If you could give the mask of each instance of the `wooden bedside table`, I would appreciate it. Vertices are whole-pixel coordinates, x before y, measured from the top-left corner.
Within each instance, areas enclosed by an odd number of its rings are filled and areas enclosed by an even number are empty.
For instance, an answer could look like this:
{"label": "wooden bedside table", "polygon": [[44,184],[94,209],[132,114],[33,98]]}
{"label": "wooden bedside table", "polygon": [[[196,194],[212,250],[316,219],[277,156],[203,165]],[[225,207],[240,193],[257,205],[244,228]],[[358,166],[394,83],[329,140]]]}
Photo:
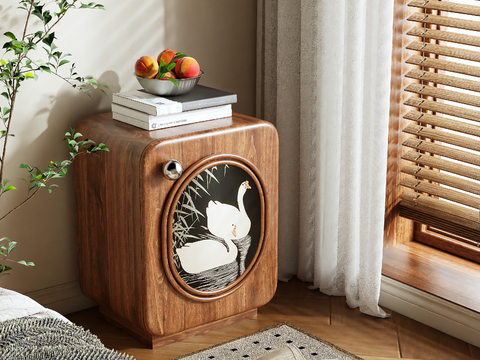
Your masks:
{"label": "wooden bedside table", "polygon": [[99,304],[100,310],[105,317],[148,345],[156,347],[255,316],[258,307],[265,305],[274,296],[277,280],[278,157],[278,136],[275,128],[269,122],[238,114],[232,117],[154,131],[145,131],[112,119],[111,113],[87,117],[76,128],[86,138],[105,143],[110,150],[99,157],[91,156],[78,157],[75,162],[75,180],[79,269],[79,280],[83,292]]}

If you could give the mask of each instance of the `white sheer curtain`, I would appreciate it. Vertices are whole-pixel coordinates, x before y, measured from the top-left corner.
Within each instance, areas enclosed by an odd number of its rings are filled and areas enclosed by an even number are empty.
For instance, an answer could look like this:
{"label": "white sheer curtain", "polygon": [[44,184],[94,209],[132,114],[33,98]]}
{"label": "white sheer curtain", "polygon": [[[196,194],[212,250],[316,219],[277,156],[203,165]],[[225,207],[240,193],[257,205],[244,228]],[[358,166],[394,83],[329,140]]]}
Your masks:
{"label": "white sheer curtain", "polygon": [[368,314],[382,317],[387,315],[378,306],[380,290],[387,156],[387,149],[393,16],[393,0],[309,0],[258,0],[258,39],[257,116],[273,122],[278,129],[280,142],[279,227],[279,276],[285,278],[295,274],[301,279],[312,282],[323,292],[330,295],[346,295],[348,305]]}

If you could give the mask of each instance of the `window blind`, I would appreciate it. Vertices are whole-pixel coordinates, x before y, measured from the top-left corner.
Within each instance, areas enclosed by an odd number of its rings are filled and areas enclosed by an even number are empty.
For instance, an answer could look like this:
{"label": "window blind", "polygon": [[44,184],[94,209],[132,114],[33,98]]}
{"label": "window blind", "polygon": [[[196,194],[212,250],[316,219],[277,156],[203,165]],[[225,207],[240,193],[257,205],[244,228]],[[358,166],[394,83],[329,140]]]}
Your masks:
{"label": "window blind", "polygon": [[404,104],[411,108],[403,117],[411,122],[403,131],[413,136],[401,144],[408,149],[401,158],[409,162],[402,168],[402,172],[409,175],[400,183],[406,189],[399,204],[399,215],[460,237],[473,246],[480,246],[480,57],[480,6],[447,1],[429,0],[413,0],[408,5],[419,9],[406,20],[413,22],[413,28],[406,33],[413,38],[405,48],[415,51],[406,63],[416,66],[404,76],[412,81],[404,90],[412,94]]}

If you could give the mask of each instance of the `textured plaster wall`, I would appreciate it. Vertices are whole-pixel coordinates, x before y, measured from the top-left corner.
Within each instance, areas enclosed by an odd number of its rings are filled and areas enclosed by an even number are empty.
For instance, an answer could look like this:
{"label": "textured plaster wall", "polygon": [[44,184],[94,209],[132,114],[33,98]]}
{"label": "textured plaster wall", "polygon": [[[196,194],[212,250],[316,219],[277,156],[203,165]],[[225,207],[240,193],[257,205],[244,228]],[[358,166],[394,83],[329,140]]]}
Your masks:
{"label": "textured plaster wall", "polygon": [[[132,76],[134,60],[143,55],[155,56],[165,48],[172,48],[196,57],[205,73],[200,83],[238,93],[238,104],[234,105],[234,111],[250,115],[255,115],[256,0],[148,0],[141,2],[133,1],[103,0],[106,10],[80,10],[70,13],[57,30],[57,44],[63,51],[72,53],[80,74],[93,76],[110,86],[107,96],[97,93],[90,98],[77,92],[57,78],[43,73],[37,82],[29,81],[21,90],[15,110],[13,132],[17,137],[10,139],[5,176],[19,189],[3,195],[0,204],[0,213],[4,213],[10,208],[23,200],[26,194],[26,186],[18,179],[25,174],[18,166],[22,162],[44,168],[50,160],[61,160],[67,157],[67,149],[62,139],[65,132],[86,116],[109,111],[112,92],[131,90],[140,87]],[[28,204],[0,223],[0,237],[7,236],[18,242],[18,248],[12,253],[12,257],[36,262],[37,270],[16,265],[11,276],[0,277],[0,286],[26,293],[71,282],[77,280],[77,265],[73,174],[73,168],[66,179],[57,181],[60,187],[51,194],[44,192],[39,194]],[[1,33],[12,31],[20,36],[25,12],[16,9],[18,3],[13,0],[2,0],[0,7]],[[8,39],[2,35],[2,46]],[[118,176],[122,176],[122,169],[118,169]]]}

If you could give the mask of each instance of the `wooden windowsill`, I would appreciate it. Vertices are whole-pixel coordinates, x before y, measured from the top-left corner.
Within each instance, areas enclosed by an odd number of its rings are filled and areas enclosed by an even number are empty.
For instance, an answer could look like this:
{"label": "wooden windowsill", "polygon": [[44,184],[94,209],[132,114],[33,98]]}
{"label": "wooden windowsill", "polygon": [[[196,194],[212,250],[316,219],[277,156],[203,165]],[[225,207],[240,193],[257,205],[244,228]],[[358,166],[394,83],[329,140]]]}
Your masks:
{"label": "wooden windowsill", "polygon": [[469,261],[417,242],[410,242],[384,249],[382,274],[388,277],[436,296],[473,311],[480,313],[480,264]]}

